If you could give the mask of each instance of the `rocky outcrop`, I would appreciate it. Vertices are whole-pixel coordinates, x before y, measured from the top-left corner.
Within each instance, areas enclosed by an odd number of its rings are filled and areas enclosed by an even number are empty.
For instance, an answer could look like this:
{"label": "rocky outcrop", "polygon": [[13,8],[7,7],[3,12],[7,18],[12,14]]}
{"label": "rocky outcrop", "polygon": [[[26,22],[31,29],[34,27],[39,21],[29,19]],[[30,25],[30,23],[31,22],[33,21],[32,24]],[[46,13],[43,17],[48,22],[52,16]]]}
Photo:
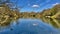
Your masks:
{"label": "rocky outcrop", "polygon": [[44,17],[48,16],[46,17],[50,16],[52,18],[59,18],[60,16],[59,17],[60,13],[60,4],[56,5],[53,7],[49,9],[43,10],[43,12],[41,12],[42,16]]}
{"label": "rocky outcrop", "polygon": [[7,25],[12,21],[17,19],[21,16],[18,14],[21,14],[17,11],[10,10],[10,9],[7,5],[3,4],[1,5],[0,6],[0,25]]}
{"label": "rocky outcrop", "polygon": [[44,10],[41,12],[36,12],[38,13],[34,12],[20,12],[16,10],[10,10],[10,9],[7,5],[3,4],[4,5],[0,5],[0,25],[4,25],[9,23],[14,20],[16,20],[20,18],[38,18],[39,19],[44,17],[51,18],[60,18],[60,4],[55,6],[52,8]]}

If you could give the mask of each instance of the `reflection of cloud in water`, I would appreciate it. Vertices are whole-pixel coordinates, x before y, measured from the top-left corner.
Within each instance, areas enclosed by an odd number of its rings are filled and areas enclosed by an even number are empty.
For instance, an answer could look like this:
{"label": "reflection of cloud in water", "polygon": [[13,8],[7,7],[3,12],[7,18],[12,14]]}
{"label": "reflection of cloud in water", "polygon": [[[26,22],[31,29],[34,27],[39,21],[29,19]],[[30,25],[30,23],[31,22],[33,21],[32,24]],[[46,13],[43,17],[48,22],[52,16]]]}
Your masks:
{"label": "reflection of cloud in water", "polygon": [[[5,32],[3,33],[4,32],[0,33],[0,34],[4,33],[3,34],[7,33],[10,34],[50,34],[52,31],[53,33],[54,34],[58,33],[57,32],[57,30],[56,30],[48,25],[47,25],[41,21],[39,20],[32,20],[34,19],[30,20],[26,19],[25,21],[25,19],[23,20],[23,19],[18,21],[19,23],[19,25],[14,24],[14,25],[11,26],[13,29],[7,31],[3,31]],[[11,30],[12,30],[12,31],[11,32]]]}
{"label": "reflection of cloud in water", "polygon": [[38,25],[38,23],[34,23],[31,25],[36,26]]}

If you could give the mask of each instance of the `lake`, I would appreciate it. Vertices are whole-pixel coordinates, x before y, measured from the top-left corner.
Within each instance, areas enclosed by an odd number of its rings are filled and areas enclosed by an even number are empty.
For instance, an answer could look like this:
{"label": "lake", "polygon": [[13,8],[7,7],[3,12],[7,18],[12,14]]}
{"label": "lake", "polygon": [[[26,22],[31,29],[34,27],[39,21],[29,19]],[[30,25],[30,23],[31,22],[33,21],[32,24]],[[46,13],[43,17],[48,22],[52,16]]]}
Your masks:
{"label": "lake", "polygon": [[[11,23],[9,26],[3,26],[5,27],[0,26],[0,34],[60,34],[60,28],[56,28],[54,27],[50,24],[46,23],[43,21],[39,19],[25,19],[21,18],[16,21],[12,22]],[[47,19],[47,21],[48,21],[48,20]]]}

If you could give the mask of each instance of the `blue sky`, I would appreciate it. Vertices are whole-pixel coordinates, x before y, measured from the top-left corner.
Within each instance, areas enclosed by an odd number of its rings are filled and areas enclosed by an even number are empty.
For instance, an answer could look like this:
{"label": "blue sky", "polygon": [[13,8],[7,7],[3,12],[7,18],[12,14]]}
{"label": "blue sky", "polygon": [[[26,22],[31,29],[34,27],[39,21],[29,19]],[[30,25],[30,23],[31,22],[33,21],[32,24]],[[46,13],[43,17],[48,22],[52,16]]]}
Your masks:
{"label": "blue sky", "polygon": [[27,12],[28,11],[29,12],[33,11],[38,12],[42,11],[42,10],[50,8],[57,4],[60,4],[60,0],[13,0],[11,1],[16,1],[16,5],[21,8],[20,11],[23,12]]}

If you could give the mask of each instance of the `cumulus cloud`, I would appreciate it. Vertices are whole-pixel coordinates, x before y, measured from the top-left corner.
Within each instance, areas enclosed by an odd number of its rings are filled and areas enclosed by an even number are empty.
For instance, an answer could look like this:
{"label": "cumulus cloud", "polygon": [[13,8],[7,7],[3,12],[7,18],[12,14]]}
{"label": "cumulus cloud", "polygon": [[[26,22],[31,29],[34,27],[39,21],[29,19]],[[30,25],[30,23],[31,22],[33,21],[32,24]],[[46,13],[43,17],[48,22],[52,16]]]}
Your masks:
{"label": "cumulus cloud", "polygon": [[38,8],[40,6],[38,5],[32,5],[33,8]]}
{"label": "cumulus cloud", "polygon": [[56,3],[54,4],[52,5],[54,6],[58,4],[60,3]]}

